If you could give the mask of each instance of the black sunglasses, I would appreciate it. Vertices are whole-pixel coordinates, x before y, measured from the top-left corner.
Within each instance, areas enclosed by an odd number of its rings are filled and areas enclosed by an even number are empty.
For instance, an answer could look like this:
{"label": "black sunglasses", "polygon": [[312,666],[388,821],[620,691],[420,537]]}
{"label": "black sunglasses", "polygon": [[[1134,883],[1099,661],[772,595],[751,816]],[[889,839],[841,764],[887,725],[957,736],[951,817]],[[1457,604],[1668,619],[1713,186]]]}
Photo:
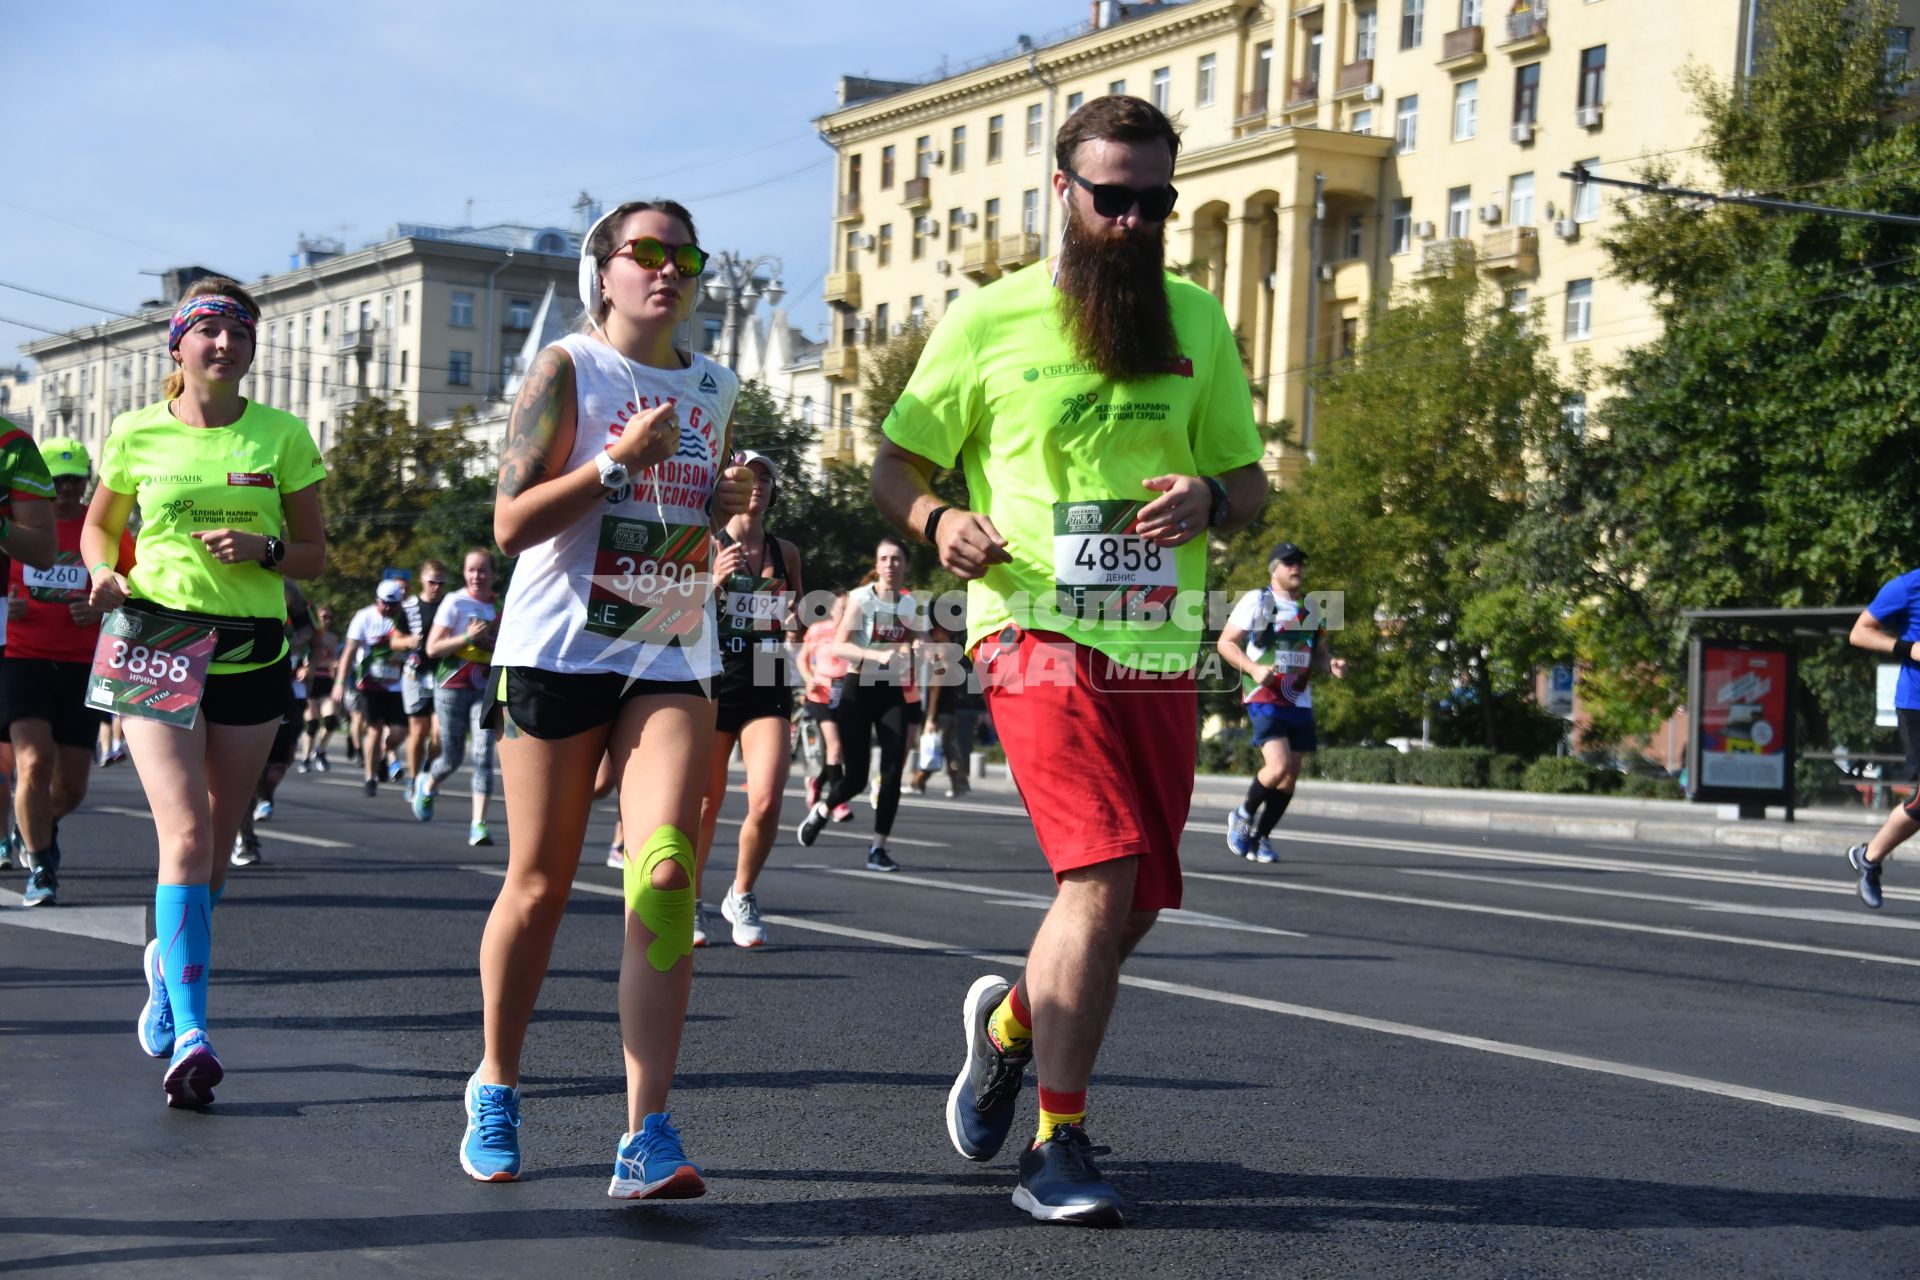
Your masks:
{"label": "black sunglasses", "polygon": [[1124,216],[1137,204],[1140,217],[1149,222],[1163,222],[1174,208],[1178,195],[1177,189],[1170,184],[1137,190],[1118,184],[1098,184],[1090,182],[1072,170],[1063,170],[1068,179],[1091,192],[1094,209],[1101,217],[1116,218]]}

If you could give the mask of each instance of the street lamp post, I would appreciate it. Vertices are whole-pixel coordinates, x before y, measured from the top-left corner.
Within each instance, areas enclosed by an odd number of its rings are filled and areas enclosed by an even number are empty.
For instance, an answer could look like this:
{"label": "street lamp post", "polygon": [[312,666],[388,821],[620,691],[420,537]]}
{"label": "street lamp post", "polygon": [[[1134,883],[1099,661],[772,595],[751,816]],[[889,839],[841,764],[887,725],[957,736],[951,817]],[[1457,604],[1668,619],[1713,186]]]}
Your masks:
{"label": "street lamp post", "polygon": [[[777,306],[784,293],[781,277],[783,270],[781,260],[775,255],[762,255],[749,262],[731,251],[722,251],[710,260],[705,288],[709,297],[722,304],[725,309],[720,346],[728,368],[738,373],[740,324],[761,296],[766,296],[770,306]],[[770,281],[764,288],[755,282],[763,274],[772,276]]]}

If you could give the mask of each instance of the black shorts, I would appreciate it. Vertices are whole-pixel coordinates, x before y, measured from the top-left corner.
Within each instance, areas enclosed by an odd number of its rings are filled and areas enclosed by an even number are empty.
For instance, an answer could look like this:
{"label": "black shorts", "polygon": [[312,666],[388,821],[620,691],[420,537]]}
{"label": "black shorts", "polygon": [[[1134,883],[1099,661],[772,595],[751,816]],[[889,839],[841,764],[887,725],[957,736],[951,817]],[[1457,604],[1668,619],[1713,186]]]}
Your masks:
{"label": "black shorts", "polygon": [[836,708],[829,704],[810,700],[805,700],[802,704],[803,713],[805,717],[817,723],[830,723],[835,722],[837,714]]}
{"label": "black shorts", "polygon": [[289,707],[292,681],[290,660],[285,655],[263,667],[241,673],[208,675],[201,705],[201,716],[207,723],[234,726],[248,726],[281,720]]}
{"label": "black shorts", "polygon": [[712,688],[701,681],[660,681],[636,680],[619,673],[556,673],[535,668],[513,667],[494,674],[496,700],[504,704],[508,727],[544,740],[565,739],[612,724],[627,701],[642,697],[681,695],[713,700]]}
{"label": "black shorts", "polygon": [[53,742],[58,746],[91,748],[96,744],[98,727],[106,715],[86,705],[85,699],[91,666],[89,662],[31,658],[6,657],[0,664],[0,736],[6,735],[15,721],[42,720],[51,724]]}
{"label": "black shorts", "polygon": [[723,686],[719,691],[715,732],[736,736],[746,724],[759,718],[777,718],[790,721],[793,708],[793,691],[786,686],[760,687],[749,684]]}
{"label": "black shorts", "polygon": [[311,676],[308,682],[308,696],[310,701],[320,701],[332,697],[334,681],[332,676]]}
{"label": "black shorts", "polygon": [[1900,771],[1897,777],[1889,776],[1889,780],[1905,782],[1920,777],[1920,709],[1896,708],[1899,730],[1906,758],[1904,766],[1896,766]]}
{"label": "black shorts", "polygon": [[363,716],[368,724],[396,727],[405,727],[408,719],[401,692],[375,685],[361,690]]}

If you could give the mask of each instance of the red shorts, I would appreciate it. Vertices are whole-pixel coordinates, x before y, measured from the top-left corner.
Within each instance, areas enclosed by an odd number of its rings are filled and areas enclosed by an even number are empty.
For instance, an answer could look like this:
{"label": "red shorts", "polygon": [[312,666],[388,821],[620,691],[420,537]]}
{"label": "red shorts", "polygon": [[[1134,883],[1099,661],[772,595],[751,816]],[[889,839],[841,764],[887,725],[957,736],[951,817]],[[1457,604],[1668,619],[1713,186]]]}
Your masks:
{"label": "red shorts", "polygon": [[1132,905],[1134,910],[1174,909],[1183,900],[1178,844],[1190,810],[1197,754],[1197,693],[1192,671],[1176,677],[1137,672],[1061,635],[1010,627],[978,644],[974,654],[994,726],[1043,853],[1057,879],[1067,871],[1121,858],[1139,858]]}

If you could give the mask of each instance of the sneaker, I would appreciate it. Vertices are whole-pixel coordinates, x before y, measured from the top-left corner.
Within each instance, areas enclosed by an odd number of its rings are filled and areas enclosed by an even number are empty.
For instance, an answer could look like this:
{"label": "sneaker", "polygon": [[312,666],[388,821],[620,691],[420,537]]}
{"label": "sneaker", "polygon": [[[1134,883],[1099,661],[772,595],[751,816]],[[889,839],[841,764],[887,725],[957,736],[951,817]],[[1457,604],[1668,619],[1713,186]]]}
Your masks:
{"label": "sneaker", "polygon": [[766,942],[766,931],[762,923],[755,895],[751,892],[741,894],[729,888],[720,907],[721,916],[732,925],[732,938],[736,947],[749,948],[763,946]]}
{"label": "sneaker", "polygon": [[403,799],[408,802],[411,803],[415,796],[416,792],[416,780],[410,777],[406,777],[403,782]]}
{"label": "sneaker", "polygon": [[608,867],[617,870],[624,870],[625,862],[625,855],[624,846],[617,844],[612,844],[608,849],[606,861]]}
{"label": "sneaker", "polygon": [[491,836],[487,823],[482,820],[470,823],[468,842],[469,847],[492,846],[494,842]]}
{"label": "sneaker", "polygon": [[1092,1159],[1090,1142],[1080,1125],[1056,1125],[1051,1137],[1022,1153],[1019,1162],[1019,1181],[1012,1198],[1014,1204],[1039,1221],[1098,1227],[1123,1227],[1125,1203],[1104,1178]]}
{"label": "sneaker", "polygon": [[229,860],[231,866],[244,867],[255,865],[262,861],[261,848],[258,838],[243,832],[237,835]]}
{"label": "sneaker", "polygon": [[832,809],[831,820],[837,823],[843,823],[851,821],[854,817],[850,804],[843,803]]}
{"label": "sneaker", "polygon": [[313,768],[313,762],[311,757],[302,757],[296,763],[296,772],[303,775],[311,772]]}
{"label": "sneaker", "polygon": [[357,762],[361,754],[360,745],[349,736],[347,743],[346,750],[346,757],[349,762]]}
{"label": "sneaker", "polygon": [[1260,837],[1255,839],[1251,860],[1261,864],[1273,864],[1279,860],[1267,837]]}
{"label": "sneaker", "polygon": [[111,766],[127,758],[128,754],[128,749],[124,741],[114,741],[108,751],[104,762],[104,766]]}
{"label": "sneaker", "polygon": [[694,905],[692,946],[696,948],[704,948],[708,942],[706,925],[707,911],[702,901],[696,900]]}
{"label": "sneaker", "polygon": [[408,775],[404,762],[396,759],[390,762],[387,767],[387,781],[396,781]]}
{"label": "sneaker", "polygon": [[136,1023],[136,1033],[141,1049],[150,1056],[157,1058],[170,1056],[175,1038],[171,1008],[160,963],[160,943],[155,939],[147,942],[143,956],[143,973],[150,993]]}
{"label": "sneaker", "polygon": [[56,905],[57,876],[51,869],[43,866],[36,868],[29,874],[23,892],[23,905],[27,907]]}
{"label": "sneaker", "polygon": [[213,1089],[223,1078],[224,1072],[205,1030],[196,1028],[185,1033],[176,1042],[168,1069],[163,1079],[163,1087],[170,1107],[195,1108],[207,1106],[214,1101]]}
{"label": "sneaker", "polygon": [[4,846],[14,862],[21,867],[29,869],[33,866],[33,861],[26,849],[23,837],[17,825],[17,823],[9,826]]}
{"label": "sneaker", "polygon": [[877,872],[893,872],[899,870],[898,864],[892,860],[884,846],[875,845],[870,848],[865,864],[867,870]]}
{"label": "sneaker", "polygon": [[10,842],[0,842],[0,870],[14,869],[16,862]]}
{"label": "sneaker", "polygon": [[1848,859],[1852,867],[1859,875],[1857,890],[1861,901],[1869,908],[1880,909],[1883,903],[1881,880],[1884,862],[1875,863],[1867,861],[1866,856],[1868,848],[1867,844],[1857,844],[1848,849]]}
{"label": "sneaker", "polygon": [[1227,814],[1227,847],[1232,854],[1251,860],[1256,854],[1249,819],[1240,808],[1236,807]]}
{"label": "sneaker", "polygon": [[521,1165],[518,1132],[521,1123],[518,1090],[509,1086],[480,1084],[477,1069],[465,1087],[466,1130],[460,1148],[460,1162],[467,1174],[475,1180],[497,1182],[517,1180]]}
{"label": "sneaker", "polygon": [[801,845],[810,847],[816,843],[818,836],[828,819],[828,812],[824,804],[816,803],[807,812],[796,829],[796,837]]}
{"label": "sneaker", "polygon": [[414,780],[409,779],[407,786],[407,799],[412,813],[416,820],[424,823],[432,820],[435,795],[424,788],[415,784]]}
{"label": "sneaker", "polygon": [[324,751],[316,752],[313,758],[313,767],[317,772],[325,773],[330,771],[330,764]]}
{"label": "sneaker", "polygon": [[821,789],[821,781],[818,776],[807,778],[805,788],[806,804],[809,809],[818,803]]}
{"label": "sneaker", "polygon": [[274,805],[271,800],[262,800],[255,805],[253,816],[255,822],[268,821],[273,817]]}
{"label": "sneaker", "polygon": [[625,1136],[617,1149],[615,1165],[607,1196],[617,1199],[670,1199],[695,1198],[704,1195],[705,1187],[701,1172],[685,1155],[678,1130],[672,1124],[667,1112],[646,1115],[640,1131]]}
{"label": "sneaker", "polygon": [[948,793],[949,797],[970,795],[971,787],[969,778],[962,774],[949,775]]}
{"label": "sneaker", "polygon": [[378,794],[378,783],[376,779],[370,777],[364,779],[362,785],[363,796],[373,797]]}
{"label": "sneaker", "polygon": [[1017,1053],[1002,1052],[987,1032],[989,1018],[1011,990],[1011,984],[1000,975],[986,975],[973,982],[963,1002],[963,1035],[966,1045],[964,1063],[948,1095],[946,1110],[947,1131],[956,1150],[968,1160],[987,1161],[999,1153],[1014,1121],[1025,1071],[1031,1060],[1031,1047]]}

